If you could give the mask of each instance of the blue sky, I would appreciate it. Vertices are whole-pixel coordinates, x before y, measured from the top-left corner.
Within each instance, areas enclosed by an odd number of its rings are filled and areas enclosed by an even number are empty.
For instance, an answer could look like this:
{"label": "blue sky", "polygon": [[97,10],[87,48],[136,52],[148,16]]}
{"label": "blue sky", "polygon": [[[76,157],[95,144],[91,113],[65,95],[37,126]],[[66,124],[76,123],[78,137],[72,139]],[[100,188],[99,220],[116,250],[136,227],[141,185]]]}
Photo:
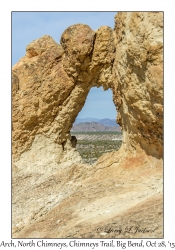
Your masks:
{"label": "blue sky", "polygon": [[110,89],[106,91],[104,91],[102,87],[99,88],[93,87],[90,91],[86,100],[86,102],[83,108],[80,112],[78,116],[78,118],[84,118],[89,117],[103,119],[101,118],[106,118],[115,119],[116,117],[116,109],[114,104],[112,100],[112,92]]}
{"label": "blue sky", "polygon": [[[12,12],[12,65],[18,62],[20,58],[24,56],[26,47],[30,42],[43,36],[44,35],[50,35],[58,43],[60,43],[60,39],[63,32],[69,26],[74,24],[81,23],[89,25],[93,30],[97,30],[100,26],[107,25],[114,29],[114,17],[118,12]],[[112,94],[111,90],[103,91],[103,88],[92,88],[89,94],[85,105],[77,117],[82,118],[88,117],[103,118],[107,118],[116,119],[116,110],[112,100]]]}

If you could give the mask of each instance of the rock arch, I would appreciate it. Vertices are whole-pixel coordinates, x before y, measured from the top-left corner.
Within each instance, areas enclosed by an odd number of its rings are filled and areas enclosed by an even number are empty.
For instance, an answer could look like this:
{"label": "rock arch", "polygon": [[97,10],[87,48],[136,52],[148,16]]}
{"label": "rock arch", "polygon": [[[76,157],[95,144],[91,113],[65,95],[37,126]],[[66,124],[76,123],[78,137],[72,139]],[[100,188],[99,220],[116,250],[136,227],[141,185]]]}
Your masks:
{"label": "rock arch", "polygon": [[[86,220],[77,225],[85,231],[83,235],[87,238],[91,237],[100,238],[98,231],[99,226],[103,228],[110,227],[115,220],[116,226],[120,228],[122,218],[124,228],[128,227],[128,221],[140,222],[140,218],[146,218],[144,227],[148,225],[154,230],[155,237],[163,238],[163,221],[161,212],[162,206],[162,188],[163,116],[163,12],[121,12],[115,18],[115,26],[114,31],[108,27],[102,27],[95,32],[88,26],[80,24],[69,27],[63,34],[61,40],[61,45],[57,44],[51,37],[45,36],[32,42],[27,47],[25,56],[12,69],[12,115],[13,129],[12,133],[13,167],[13,217],[13,237],[49,237],[64,238],[72,236],[82,237],[82,229],[78,233],[74,217],[68,216],[80,211],[80,199],[83,212],[89,203],[100,198],[107,203],[110,199],[113,204],[113,198],[123,200],[123,209],[119,215],[116,201],[110,222],[100,215],[101,224],[96,223],[90,218],[88,222],[91,227],[85,227]],[[123,130],[123,143],[119,152],[105,153],[94,166],[77,164],[81,163],[81,159],[71,144],[70,129],[76,117],[83,106],[87,95],[92,86],[102,86],[106,89],[111,88],[113,92],[113,100],[118,110],[117,120]],[[63,217],[64,228],[58,231],[57,219]],[[132,237],[141,238],[143,234],[136,233]],[[81,221],[82,217],[77,216],[76,221]],[[152,232],[145,237],[153,237]],[[123,219],[127,213],[128,217],[125,221]],[[121,237],[127,237],[124,233]]]}
{"label": "rock arch", "polygon": [[[162,13],[151,13],[147,12],[131,13],[119,13],[116,17],[116,23],[114,32],[110,27],[105,26],[101,27],[95,32],[88,26],[81,24],[74,25],[67,28],[62,35],[61,40],[61,45],[57,44],[50,36],[45,36],[30,43],[26,49],[26,55],[13,67],[12,78],[13,132],[13,144],[12,148],[14,161],[18,161],[23,153],[29,151],[34,142],[35,154],[40,147],[39,144],[52,144],[50,152],[57,163],[64,156],[65,152],[72,151],[70,130],[75,119],[82,108],[91,87],[96,86],[101,86],[105,89],[111,88],[113,92],[113,100],[118,110],[118,114],[117,121],[123,130],[123,142],[122,149],[131,153],[140,149],[144,151],[148,154],[158,158],[162,158],[163,140],[162,136],[163,108],[163,87],[162,82],[163,56],[162,51],[163,47],[162,32]],[[134,31],[132,25],[136,25],[138,27]],[[64,154],[62,151],[64,143]]]}
{"label": "rock arch", "polygon": [[[34,140],[35,136],[43,135],[59,146],[64,144],[64,149],[71,150],[70,135],[70,130],[75,119],[82,108],[91,87],[96,86],[101,86],[105,89],[111,88],[113,81],[112,69],[115,53],[113,30],[108,27],[102,27],[95,32],[91,30],[89,26],[81,24],[71,26],[63,32],[61,39],[61,45],[58,45],[51,37],[46,36],[34,41],[26,47],[26,56],[19,61],[13,68],[13,108],[14,106],[13,115],[13,143],[14,156],[17,160],[20,154],[30,148]],[[16,82],[18,82],[18,90],[16,87]],[[15,120],[16,115],[19,119]]]}

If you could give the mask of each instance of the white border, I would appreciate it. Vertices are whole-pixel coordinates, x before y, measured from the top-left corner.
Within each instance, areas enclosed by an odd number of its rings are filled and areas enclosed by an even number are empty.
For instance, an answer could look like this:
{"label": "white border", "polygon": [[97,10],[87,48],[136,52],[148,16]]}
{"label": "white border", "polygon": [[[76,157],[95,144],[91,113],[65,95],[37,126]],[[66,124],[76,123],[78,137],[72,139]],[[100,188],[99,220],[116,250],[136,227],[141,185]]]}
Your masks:
{"label": "white border", "polygon": [[9,241],[11,238],[11,74],[11,11],[78,11],[145,11],[164,11],[165,25],[165,43],[164,70],[165,68],[164,95],[165,113],[164,117],[165,131],[164,136],[165,158],[164,164],[165,174],[164,182],[165,205],[165,232],[164,236],[166,241],[170,240],[173,241],[175,233],[175,204],[174,200],[175,180],[175,171],[174,156],[175,152],[174,141],[174,126],[175,122],[174,101],[174,90],[175,82],[173,74],[175,70],[174,64],[175,56],[175,43],[174,39],[175,35],[174,29],[175,19],[175,12],[173,0],[165,1],[154,1],[150,0],[144,1],[129,0],[125,1],[94,1],[90,0],[86,1],[52,1],[38,1],[30,0],[30,3],[25,1],[6,0],[5,2],[1,2],[0,29],[1,39],[0,37],[1,61],[0,67],[1,77],[0,106],[1,122],[0,129],[1,133],[0,154],[1,154],[0,161],[0,223],[0,238]]}

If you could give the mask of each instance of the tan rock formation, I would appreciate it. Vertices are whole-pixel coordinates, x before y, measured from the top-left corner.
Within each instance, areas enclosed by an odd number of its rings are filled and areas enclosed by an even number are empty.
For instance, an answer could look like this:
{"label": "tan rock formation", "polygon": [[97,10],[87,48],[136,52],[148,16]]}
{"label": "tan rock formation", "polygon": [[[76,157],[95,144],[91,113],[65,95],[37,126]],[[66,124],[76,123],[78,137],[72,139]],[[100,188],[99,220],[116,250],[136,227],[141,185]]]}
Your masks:
{"label": "tan rock formation", "polygon": [[[13,237],[24,237],[28,238],[53,237],[80,237],[109,238],[134,237],[153,238],[162,237],[163,232],[162,225],[162,159],[163,141],[162,137],[163,113],[163,16],[161,12],[118,13],[115,19],[115,30],[105,26],[100,28],[95,32],[87,25],[79,24],[71,26],[63,32],[60,46],[51,37],[45,36],[32,42],[27,47],[25,56],[13,67],[12,78],[12,109],[13,129],[12,133],[13,145],[13,192],[12,215]],[[85,102],[89,91],[93,86],[101,86],[105,89],[111,88],[113,92],[113,99],[119,114],[117,119],[123,130],[123,143],[119,152],[114,152],[103,155],[94,166],[84,164],[71,139],[70,130],[75,119]],[[147,232],[142,231],[147,225]],[[131,233],[126,229],[132,227]]]}
{"label": "tan rock formation", "polygon": [[[112,83],[112,63],[114,59],[114,52],[113,37],[111,37],[112,31],[109,27],[101,27],[96,33],[97,38],[94,45],[95,34],[88,26],[79,24],[69,27],[63,34],[61,40],[62,47],[55,42],[51,37],[46,36],[34,41],[26,47],[26,56],[21,59],[13,68],[12,80],[13,90],[13,154],[14,160],[19,159],[20,155],[31,147],[36,135],[43,135],[50,138],[52,142],[70,149],[70,130],[75,119],[85,102],[87,96],[91,87],[96,85],[100,86],[104,84],[104,89]],[[100,55],[101,59],[99,59],[99,54],[95,51],[100,51],[105,50]],[[91,53],[94,48],[94,54]]]}
{"label": "tan rock formation", "polygon": [[163,13],[159,12],[134,12],[122,13],[122,12],[117,15],[115,20],[116,50],[117,51],[114,66],[115,82],[113,90],[114,92],[114,101],[118,109],[118,123],[123,127],[123,146],[125,146],[126,150],[130,149],[132,152],[137,147],[141,147],[146,153],[159,159],[162,158],[163,152],[163,82]]}

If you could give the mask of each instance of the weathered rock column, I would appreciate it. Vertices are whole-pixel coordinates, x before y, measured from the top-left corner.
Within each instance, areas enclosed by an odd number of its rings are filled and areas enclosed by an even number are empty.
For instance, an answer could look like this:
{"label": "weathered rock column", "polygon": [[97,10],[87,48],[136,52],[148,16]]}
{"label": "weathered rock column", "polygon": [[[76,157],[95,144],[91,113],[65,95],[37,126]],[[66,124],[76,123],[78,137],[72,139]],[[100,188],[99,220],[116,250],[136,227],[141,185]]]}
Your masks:
{"label": "weathered rock column", "polygon": [[123,130],[123,148],[132,152],[134,152],[140,148],[144,150],[147,154],[155,157],[159,159],[163,157],[163,12],[119,12],[115,18],[115,34],[116,54],[114,66],[114,74],[115,84],[113,85],[114,99],[115,104],[118,108],[118,116],[117,120]]}

